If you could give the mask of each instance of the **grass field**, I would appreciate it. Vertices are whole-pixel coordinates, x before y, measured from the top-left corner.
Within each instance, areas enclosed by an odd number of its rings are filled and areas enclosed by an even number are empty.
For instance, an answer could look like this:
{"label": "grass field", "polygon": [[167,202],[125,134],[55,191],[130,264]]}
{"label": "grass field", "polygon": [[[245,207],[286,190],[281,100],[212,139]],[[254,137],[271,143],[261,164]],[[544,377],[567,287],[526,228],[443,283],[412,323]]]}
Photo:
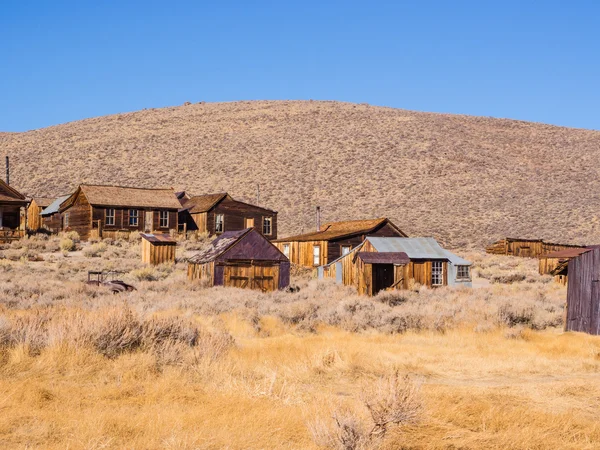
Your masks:
{"label": "grass field", "polygon": [[[592,449],[600,446],[600,426],[596,418],[600,402],[600,338],[561,331],[565,289],[536,274],[535,261],[463,252],[474,261],[475,288],[381,294],[373,299],[356,297],[349,289],[299,276],[293,280],[301,292],[264,294],[223,288],[209,289],[185,282],[183,264],[147,270],[139,262],[139,242],[107,242],[91,245],[73,242],[72,251],[60,252],[66,238],[33,239],[5,247],[0,258],[0,448],[101,449],[383,448],[531,448]],[[91,269],[112,268],[125,270],[124,279],[135,284],[138,291],[116,296],[81,283]],[[179,252],[204,246],[203,241],[183,243]]]}

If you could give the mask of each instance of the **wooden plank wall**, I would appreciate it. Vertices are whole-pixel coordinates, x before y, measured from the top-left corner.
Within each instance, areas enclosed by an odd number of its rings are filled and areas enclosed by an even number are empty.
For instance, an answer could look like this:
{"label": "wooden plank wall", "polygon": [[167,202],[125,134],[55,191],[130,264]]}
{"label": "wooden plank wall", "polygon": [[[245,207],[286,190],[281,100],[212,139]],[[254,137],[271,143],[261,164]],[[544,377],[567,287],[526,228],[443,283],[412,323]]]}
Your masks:
{"label": "wooden plank wall", "polygon": [[142,238],[141,249],[142,262],[147,264],[156,265],[167,263],[175,263],[176,244],[156,244]]}
{"label": "wooden plank wall", "polygon": [[188,281],[201,280],[207,283],[208,286],[214,286],[214,268],[215,270],[214,262],[210,262],[202,264],[197,264],[189,263],[188,266],[188,274],[187,272]]}
{"label": "wooden plank wall", "polygon": [[254,229],[262,234],[263,230],[263,217],[272,217],[272,231],[270,235],[264,235],[267,239],[272,240],[277,238],[277,213],[257,206],[237,201],[229,197],[226,197],[208,212],[206,219],[206,228],[210,234],[215,234],[215,214],[224,214],[224,231],[238,231],[246,228],[246,224],[245,219],[254,219]]}
{"label": "wooden plank wall", "polygon": [[42,219],[40,214],[43,208],[39,207],[35,201],[36,200],[32,200],[27,210],[27,228],[33,231],[37,231],[42,228]]}
{"label": "wooden plank wall", "polygon": [[495,254],[511,256],[535,258],[545,254],[571,248],[582,248],[582,246],[562,244],[547,243],[542,240],[533,241],[519,240],[511,240],[503,239],[498,241],[486,248],[486,253],[491,254]]}
{"label": "wooden plank wall", "polygon": [[313,249],[314,245],[320,245],[321,247],[320,261],[319,266],[327,264],[328,258],[328,250],[327,241],[313,241],[303,242],[294,241],[290,242],[278,242],[273,244],[283,253],[284,244],[290,244],[290,250],[289,259],[291,263],[311,268],[316,267],[313,263]]}
{"label": "wooden plank wall", "polygon": [[223,285],[226,287],[232,287],[257,290],[265,292],[271,292],[277,290],[279,285],[279,264],[262,265],[246,264],[226,264],[224,267],[224,280]]}
{"label": "wooden plank wall", "polygon": [[596,335],[600,335],[600,249],[595,249],[570,260],[568,267],[569,279],[567,290],[567,319],[565,325],[566,331],[577,331],[584,332]]}

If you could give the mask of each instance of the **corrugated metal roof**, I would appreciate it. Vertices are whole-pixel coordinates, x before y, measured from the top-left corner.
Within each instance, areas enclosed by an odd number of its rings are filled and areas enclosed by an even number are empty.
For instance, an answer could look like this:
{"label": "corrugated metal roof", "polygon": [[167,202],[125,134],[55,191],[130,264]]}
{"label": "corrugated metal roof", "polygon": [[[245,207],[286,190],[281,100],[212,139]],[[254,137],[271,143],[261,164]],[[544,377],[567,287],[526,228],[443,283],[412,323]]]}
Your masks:
{"label": "corrugated metal roof", "polygon": [[577,257],[584,253],[590,251],[595,248],[600,248],[600,245],[593,245],[583,248],[570,248],[548,253],[540,256],[540,258],[572,258]]}
{"label": "corrugated metal roof", "polygon": [[373,246],[377,252],[387,253],[398,252],[406,253],[410,259],[441,259],[448,260],[455,265],[471,265],[470,262],[441,247],[435,239],[430,237],[410,238],[386,237],[367,237],[367,239]]}
{"label": "corrugated metal roof", "polygon": [[400,252],[388,252],[384,253],[374,252],[358,252],[357,257],[361,259],[364,263],[371,264],[396,264],[401,265],[410,263],[410,259],[406,253]]}
{"label": "corrugated metal roof", "polygon": [[61,196],[56,199],[47,207],[40,213],[42,216],[46,216],[54,214],[58,212],[60,205],[70,197],[70,195],[65,195],[67,196]]}
{"label": "corrugated metal roof", "polygon": [[169,244],[176,245],[176,240],[172,238],[169,234],[152,234],[140,233],[140,236],[144,239],[148,241],[153,243],[164,244]]}

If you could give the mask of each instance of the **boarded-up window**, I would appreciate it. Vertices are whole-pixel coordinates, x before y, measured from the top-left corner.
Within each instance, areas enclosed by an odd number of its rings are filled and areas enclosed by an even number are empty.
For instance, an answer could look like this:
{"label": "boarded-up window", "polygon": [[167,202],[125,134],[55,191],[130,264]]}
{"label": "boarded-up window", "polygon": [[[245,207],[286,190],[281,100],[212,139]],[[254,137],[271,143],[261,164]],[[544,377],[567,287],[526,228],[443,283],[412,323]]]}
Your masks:
{"label": "boarded-up window", "polygon": [[137,228],[139,221],[139,211],[134,209],[130,209],[132,210],[129,210],[129,226],[136,226]]}
{"label": "boarded-up window", "polygon": [[457,278],[460,279],[469,279],[470,277],[470,273],[469,266],[465,265],[458,265],[457,268]]}
{"label": "boarded-up window", "polygon": [[439,286],[443,285],[443,262],[441,261],[433,261],[432,264],[432,286]]}
{"label": "boarded-up window", "polygon": [[320,257],[321,249],[320,245],[314,245],[313,248],[313,265],[315,266],[319,266],[320,264]]}
{"label": "boarded-up window", "polygon": [[70,213],[68,212],[67,211],[64,215],[64,226],[65,228],[69,227],[69,217]]}
{"label": "boarded-up window", "polygon": [[159,214],[159,226],[162,228],[167,228],[169,225],[169,215],[168,211],[160,211]]}
{"label": "boarded-up window", "polygon": [[108,208],[106,209],[105,210],[105,225],[112,226],[116,225],[115,224],[115,209],[113,208]]}
{"label": "boarded-up window", "polygon": [[224,215],[222,214],[217,214],[215,217],[215,232],[218,233],[222,233],[224,230]]}
{"label": "boarded-up window", "polygon": [[289,260],[290,254],[290,244],[284,244],[283,247],[283,253]]}
{"label": "boarded-up window", "polygon": [[263,220],[263,235],[271,235],[272,233],[272,218],[270,217],[264,217]]}

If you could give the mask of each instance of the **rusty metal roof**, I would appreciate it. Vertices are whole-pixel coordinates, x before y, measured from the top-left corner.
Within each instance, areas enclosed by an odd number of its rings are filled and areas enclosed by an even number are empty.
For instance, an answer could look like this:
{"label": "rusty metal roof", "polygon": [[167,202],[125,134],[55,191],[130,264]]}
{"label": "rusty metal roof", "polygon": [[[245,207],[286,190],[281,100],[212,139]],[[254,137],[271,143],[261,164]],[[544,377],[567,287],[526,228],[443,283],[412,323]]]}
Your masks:
{"label": "rusty metal roof", "polygon": [[171,245],[176,245],[176,240],[172,238],[169,234],[152,234],[140,233],[140,236],[144,239],[152,243],[158,244]]}
{"label": "rusty metal roof", "polygon": [[570,248],[548,253],[540,256],[540,258],[556,258],[560,259],[565,258],[574,258],[579,256],[595,248],[600,248],[600,245],[592,245],[594,246],[589,246],[582,248]]}
{"label": "rusty metal roof", "polygon": [[410,263],[410,259],[406,253],[402,252],[388,252],[384,253],[372,252],[358,252],[356,256],[361,259],[364,263],[371,264],[391,264],[402,265]]}
{"label": "rusty metal roof", "polygon": [[253,229],[243,229],[245,230],[233,231],[228,231],[224,232],[212,242],[210,247],[189,258],[188,262],[196,264],[203,264],[212,261],[222,254],[243,236]]}

